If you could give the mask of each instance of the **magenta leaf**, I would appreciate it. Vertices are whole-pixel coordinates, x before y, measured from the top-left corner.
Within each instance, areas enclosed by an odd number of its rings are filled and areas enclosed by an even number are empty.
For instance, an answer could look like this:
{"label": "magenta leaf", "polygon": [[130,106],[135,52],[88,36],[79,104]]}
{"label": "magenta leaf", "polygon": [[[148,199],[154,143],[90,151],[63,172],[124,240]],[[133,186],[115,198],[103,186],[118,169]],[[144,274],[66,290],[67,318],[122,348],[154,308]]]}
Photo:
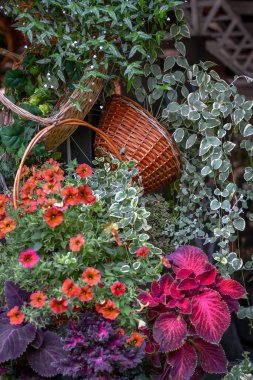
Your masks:
{"label": "magenta leaf", "polygon": [[180,247],[173,253],[168,256],[168,259],[173,262],[176,266],[182,269],[192,270],[196,275],[201,273],[205,271],[205,265],[208,261],[208,259],[206,255],[203,251],[196,247],[192,246],[183,246],[181,247]]}
{"label": "magenta leaf", "polygon": [[224,300],[227,305],[231,314],[233,312],[238,312],[240,306],[239,301],[230,297],[231,296],[222,295],[222,299]]}
{"label": "magenta leaf", "polygon": [[161,294],[168,295],[169,295],[170,291],[170,287],[173,281],[173,277],[169,274],[166,274],[162,276],[159,282]]}
{"label": "magenta leaf", "polygon": [[11,325],[8,318],[4,317],[0,319],[0,364],[7,361],[16,359],[22,355],[26,350],[29,344],[34,340],[36,331],[36,327],[29,323],[29,324],[14,326],[16,325]]}
{"label": "magenta leaf", "polygon": [[197,367],[193,375],[190,379],[191,380],[202,380],[203,378],[204,372],[201,367]]}
{"label": "magenta leaf", "polygon": [[177,280],[178,279],[184,279],[189,277],[193,274],[195,273],[190,269],[179,269],[175,271],[176,273]]}
{"label": "magenta leaf", "polygon": [[183,280],[182,280],[178,286],[178,290],[192,290],[197,288],[200,286],[196,283],[195,279],[187,278]]}
{"label": "magenta leaf", "polygon": [[207,286],[212,284],[215,282],[218,272],[215,267],[210,264],[207,264],[206,267],[207,270],[197,276],[196,277],[196,282],[198,282],[202,285],[203,285]]}
{"label": "magenta leaf", "polygon": [[153,281],[151,285],[151,293],[153,297],[159,297],[161,293],[160,291],[160,287],[158,282],[157,281]]}
{"label": "magenta leaf", "polygon": [[55,333],[48,331],[44,332],[43,342],[41,346],[38,350],[34,349],[30,349],[27,354],[27,358],[30,365],[35,372],[42,376],[47,377],[51,377],[55,376],[60,373],[58,368],[54,367],[54,363],[56,363],[63,359],[66,355],[63,350],[63,344],[59,336]]}
{"label": "magenta leaf", "polygon": [[178,289],[178,285],[177,281],[175,281],[171,284],[170,289],[170,294],[172,298],[178,299],[182,299],[184,297],[184,293],[179,290]]}
{"label": "magenta leaf", "polygon": [[226,279],[222,278],[223,279],[220,279],[216,287],[216,288],[220,293],[232,297],[230,298],[239,299],[246,295],[244,294],[246,293],[244,287],[238,282],[234,280],[230,279]]}
{"label": "magenta leaf", "polygon": [[199,338],[199,339],[194,340],[193,344],[196,349],[197,350],[201,366],[202,366],[203,370],[209,373],[214,373],[219,374],[228,372],[227,371],[227,360],[224,353],[223,348],[219,345],[209,344],[211,343],[206,342]]}
{"label": "magenta leaf", "polygon": [[30,293],[22,289],[16,284],[11,281],[6,281],[5,284],[5,296],[7,305],[9,309],[11,309],[16,306],[21,307],[25,302],[29,302],[30,298]]}
{"label": "magenta leaf", "polygon": [[186,343],[185,343],[183,347],[176,351],[169,354],[168,361],[168,363],[172,366],[171,373],[171,378],[174,380],[189,380],[193,374],[197,365],[197,356],[195,351],[193,347]]}
{"label": "magenta leaf", "polygon": [[[143,305],[148,305],[150,307],[154,307],[158,305],[159,304],[159,300],[155,299],[154,299],[152,295],[148,293],[140,293],[138,296],[138,298],[141,302]],[[165,301],[165,297],[164,295],[164,299]]]}
{"label": "magenta leaf", "polygon": [[183,344],[187,334],[187,325],[183,318],[175,313],[167,313],[160,316],[156,321],[153,328],[153,335],[155,340],[159,343],[160,347],[160,351],[164,352],[168,352],[176,350],[180,348]]}
{"label": "magenta leaf", "polygon": [[190,317],[191,322],[194,326],[198,335],[202,338],[208,342],[213,343],[219,343],[222,336],[227,329],[230,323],[230,316],[227,305],[221,298],[218,292],[211,290],[207,290],[202,293],[198,295],[193,296],[192,301],[192,313]]}

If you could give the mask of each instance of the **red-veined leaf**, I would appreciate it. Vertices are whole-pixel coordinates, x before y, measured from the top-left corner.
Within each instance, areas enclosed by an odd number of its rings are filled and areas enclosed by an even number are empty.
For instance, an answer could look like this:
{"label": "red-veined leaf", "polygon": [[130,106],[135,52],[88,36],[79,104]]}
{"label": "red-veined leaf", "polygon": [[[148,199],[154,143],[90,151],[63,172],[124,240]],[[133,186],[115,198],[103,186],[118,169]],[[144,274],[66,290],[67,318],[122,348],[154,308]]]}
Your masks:
{"label": "red-veined leaf", "polygon": [[205,265],[208,261],[208,259],[206,255],[203,251],[196,247],[192,246],[184,246],[180,247],[173,253],[168,256],[168,259],[172,261],[178,268],[192,270],[196,275],[201,273],[206,270],[205,269]]}
{"label": "red-veined leaf", "polygon": [[177,279],[183,279],[187,278],[193,274],[195,273],[190,269],[177,269],[179,270],[175,270]]}
{"label": "red-veined leaf", "polygon": [[163,352],[167,352],[176,350],[180,348],[183,344],[187,334],[187,325],[183,318],[175,313],[167,313],[160,316],[156,321],[153,328],[153,333],[154,339],[158,342],[160,346],[160,350]]}
{"label": "red-veined leaf", "polygon": [[[196,282],[198,282],[202,285],[208,286],[214,283],[218,272],[214,266],[210,264],[208,265],[207,266],[207,270],[206,270],[202,273],[197,276],[196,277]],[[208,269],[209,268],[211,269]]]}
{"label": "red-veined leaf", "polygon": [[170,289],[170,293],[171,297],[176,299],[180,299],[184,297],[184,293],[179,290],[178,289],[178,283],[179,282],[175,281],[171,284]]}
{"label": "red-veined leaf", "polygon": [[202,338],[208,342],[213,343],[219,343],[222,336],[227,329],[229,325],[230,321],[230,316],[227,305],[222,300],[218,292],[211,290],[207,290],[200,294],[192,297],[192,313],[189,318],[196,329],[197,334]]}
{"label": "red-veined leaf", "polygon": [[204,372],[201,367],[197,367],[193,375],[190,379],[191,380],[202,380],[203,378]]}
{"label": "red-veined leaf", "polygon": [[174,380],[189,380],[190,378],[193,374],[197,365],[197,356],[194,348],[188,344],[186,342],[183,347],[180,349],[174,352],[170,353],[167,362],[172,366],[171,373],[171,378]]}
{"label": "red-veined leaf", "polygon": [[230,279],[226,279],[222,278],[223,279],[220,279],[216,287],[216,288],[220,293],[232,297],[230,298],[239,299],[246,295],[245,294],[246,292],[244,287],[238,282],[234,280]]}
{"label": "red-veined leaf", "polygon": [[240,306],[239,301],[230,297],[231,296],[222,295],[222,299],[224,300],[227,305],[231,314],[233,312],[238,312]]}
{"label": "red-veined leaf", "polygon": [[182,280],[180,284],[178,286],[178,290],[192,290],[197,288],[200,286],[196,283],[195,279],[187,278],[183,280]]}
{"label": "red-veined leaf", "polygon": [[165,295],[168,295],[170,292],[170,287],[173,281],[173,277],[169,274],[166,274],[162,276],[159,282],[160,288],[161,293]]}
{"label": "red-veined leaf", "polygon": [[224,352],[222,347],[219,345],[209,344],[211,343],[206,342],[199,338],[199,339],[194,340],[193,344],[196,349],[197,350],[201,366],[202,366],[203,370],[209,373],[215,373],[219,374],[222,373],[226,373],[227,369],[227,360]]}

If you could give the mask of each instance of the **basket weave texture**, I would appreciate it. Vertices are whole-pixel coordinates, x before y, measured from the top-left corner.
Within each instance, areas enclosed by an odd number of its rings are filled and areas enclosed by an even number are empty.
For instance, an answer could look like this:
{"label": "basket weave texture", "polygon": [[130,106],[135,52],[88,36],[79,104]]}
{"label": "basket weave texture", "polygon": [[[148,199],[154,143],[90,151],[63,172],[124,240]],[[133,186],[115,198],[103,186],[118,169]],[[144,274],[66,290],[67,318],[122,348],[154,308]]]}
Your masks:
{"label": "basket weave texture", "polygon": [[[50,117],[39,117],[23,109],[15,104],[5,96],[3,92],[0,92],[0,101],[7,109],[12,111],[25,119],[34,121],[41,125],[46,126],[53,124],[59,124],[60,121],[64,119],[79,119],[81,120],[85,118],[95,103],[104,85],[104,80],[100,77],[95,77],[89,76],[88,78],[81,80],[83,86],[91,90],[90,92],[82,92],[78,89],[75,89],[71,95],[60,105],[58,113]],[[56,148],[72,135],[74,131],[78,128],[78,125],[62,125],[61,128],[56,128],[49,131],[44,137],[43,141],[41,141],[45,146],[48,151]],[[79,102],[81,111],[77,110],[77,109],[71,100],[75,100]],[[105,72],[103,66],[101,66],[101,73]],[[23,65],[21,61],[19,65]]]}
{"label": "basket weave texture", "polygon": [[[144,192],[151,192],[171,183],[177,179],[180,175],[182,167],[182,160],[180,152],[178,148],[168,132],[154,117],[137,103],[126,97],[114,95],[108,101],[99,123],[99,128],[112,140],[114,144],[122,154],[124,160],[131,160],[135,161],[142,179]],[[95,147],[97,155],[107,155],[111,152],[107,143],[97,134],[95,142]]]}

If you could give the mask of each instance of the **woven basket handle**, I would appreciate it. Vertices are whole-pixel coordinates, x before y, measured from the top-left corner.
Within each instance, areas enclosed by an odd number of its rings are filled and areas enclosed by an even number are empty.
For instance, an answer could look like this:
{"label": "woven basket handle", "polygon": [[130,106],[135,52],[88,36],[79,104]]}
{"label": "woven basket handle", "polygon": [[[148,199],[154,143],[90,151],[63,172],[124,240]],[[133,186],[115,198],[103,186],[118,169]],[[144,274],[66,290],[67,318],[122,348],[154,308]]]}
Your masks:
{"label": "woven basket handle", "polygon": [[66,119],[55,125],[55,124],[48,126],[43,129],[32,139],[27,147],[25,152],[23,156],[16,174],[13,190],[13,203],[15,210],[17,207],[17,203],[19,199],[19,191],[21,179],[22,170],[27,157],[36,144],[49,132],[53,129],[58,128],[65,125],[78,125],[86,127],[94,131],[98,134],[107,142],[110,149],[117,159],[122,160],[121,155],[111,139],[107,136],[104,132],[88,123],[78,119]]}

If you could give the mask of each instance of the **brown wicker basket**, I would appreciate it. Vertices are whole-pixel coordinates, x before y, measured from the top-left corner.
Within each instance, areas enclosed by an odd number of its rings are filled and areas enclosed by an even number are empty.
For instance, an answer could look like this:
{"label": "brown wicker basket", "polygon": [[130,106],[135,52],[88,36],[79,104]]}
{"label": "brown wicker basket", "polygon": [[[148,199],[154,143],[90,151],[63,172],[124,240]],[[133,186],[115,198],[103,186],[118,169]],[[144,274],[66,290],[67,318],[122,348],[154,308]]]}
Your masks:
{"label": "brown wicker basket", "polygon": [[[154,117],[137,103],[126,97],[114,95],[108,101],[99,123],[99,127],[113,142],[120,152],[124,154],[124,160],[134,160],[141,176],[144,189],[145,192],[152,192],[176,180],[180,176],[182,165],[181,153],[168,132]],[[111,153],[106,141],[103,141],[98,134],[95,141],[95,147],[97,155],[107,155]]]}
{"label": "brown wicker basket", "polygon": [[[86,79],[81,81],[83,86],[92,90],[91,92],[82,92],[76,88],[66,102],[61,103],[59,112],[51,117],[42,117],[36,116],[29,112],[21,108],[12,102],[5,96],[3,92],[0,92],[0,101],[7,109],[12,111],[25,119],[34,121],[41,125],[46,126],[53,124],[57,124],[58,125],[61,120],[70,119],[84,119],[91,109],[96,101],[104,85],[104,80],[100,77],[93,77],[91,76]],[[59,128],[52,129],[50,133],[48,133],[42,142],[48,151],[55,149],[69,137],[71,136],[78,126],[76,125],[64,125]],[[79,112],[70,99],[79,101],[81,109]],[[100,69],[101,73],[104,74],[105,70],[101,64]]]}
{"label": "brown wicker basket", "polygon": [[17,208],[18,204],[20,184],[22,175],[22,170],[25,163],[26,159],[34,147],[37,143],[45,138],[48,133],[49,135],[56,129],[64,128],[65,125],[72,126],[83,126],[93,130],[100,136],[102,141],[106,141],[108,148],[113,155],[115,157],[120,160],[122,159],[121,155],[114,143],[103,131],[93,126],[88,123],[81,120],[75,119],[67,119],[62,121],[57,125],[54,124],[46,127],[42,130],[32,139],[27,147],[25,152],[20,163],[15,179],[13,189],[13,200],[14,208]]}

